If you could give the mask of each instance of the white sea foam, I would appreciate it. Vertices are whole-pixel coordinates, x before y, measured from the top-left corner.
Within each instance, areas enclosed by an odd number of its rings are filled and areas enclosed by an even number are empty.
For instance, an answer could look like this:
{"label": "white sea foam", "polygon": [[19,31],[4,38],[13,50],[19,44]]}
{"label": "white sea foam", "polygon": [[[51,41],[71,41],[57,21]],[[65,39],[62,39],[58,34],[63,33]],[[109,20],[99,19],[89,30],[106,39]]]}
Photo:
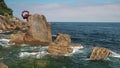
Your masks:
{"label": "white sea foam", "polygon": [[[40,45],[40,47],[34,46],[35,47],[30,47],[26,49],[27,48],[22,48],[21,51],[21,53],[19,53],[19,57],[21,58],[30,57],[37,58],[41,58],[46,55],[49,54],[47,51],[48,46],[41,47]],[[31,50],[39,49],[38,50],[37,52],[27,52],[28,49]]]}
{"label": "white sea foam", "polygon": [[9,47],[9,39],[0,39],[0,42],[1,46],[5,47]]}
{"label": "white sea foam", "polygon": [[87,61],[91,59],[88,58],[85,58],[81,60],[87,60]]}
{"label": "white sea foam", "polygon": [[29,46],[29,44],[23,44],[19,45],[24,47],[25,46]]}
{"label": "white sea foam", "polygon": [[19,53],[19,57],[22,58],[30,57],[37,58],[41,58],[49,53],[45,51],[40,51],[42,52],[30,52],[32,53],[28,52],[23,52]]}
{"label": "white sea foam", "polygon": [[0,30],[0,33],[4,32],[2,31],[4,30]]}
{"label": "white sea foam", "polygon": [[111,51],[112,53],[110,56],[118,58],[120,58],[120,54],[119,54],[115,52]]}
{"label": "white sea foam", "polygon": [[9,39],[0,39],[0,41],[10,42],[9,41]]}
{"label": "white sea foam", "polygon": [[[78,52],[79,51],[80,53],[80,49],[83,49],[85,47],[81,46],[72,46],[73,50],[72,54],[73,53]],[[82,50],[81,52],[83,52]]]}
{"label": "white sea foam", "polygon": [[56,37],[56,35],[52,35],[52,37]]}

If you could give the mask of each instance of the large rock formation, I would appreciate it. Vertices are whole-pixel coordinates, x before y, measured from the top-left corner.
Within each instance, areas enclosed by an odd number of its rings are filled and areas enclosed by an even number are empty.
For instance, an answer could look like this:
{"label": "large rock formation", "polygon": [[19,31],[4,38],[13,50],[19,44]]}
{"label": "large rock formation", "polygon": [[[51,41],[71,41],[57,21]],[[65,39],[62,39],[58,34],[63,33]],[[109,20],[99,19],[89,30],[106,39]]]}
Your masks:
{"label": "large rock formation", "polygon": [[10,43],[23,44],[21,43],[29,44],[38,45],[39,44],[43,45],[47,45],[51,43],[52,42],[51,27],[49,23],[48,25],[48,21],[47,23],[46,19],[44,15],[34,14],[35,15],[31,15],[28,19],[28,23],[29,23],[28,25],[28,29],[26,33],[24,33],[12,34],[10,37]]}
{"label": "large rock formation", "polygon": [[111,51],[106,48],[96,47],[94,47],[92,52],[90,56],[90,60],[97,60],[106,59],[111,53]]}
{"label": "large rock formation", "polygon": [[71,41],[70,36],[66,34],[57,34],[57,37],[54,43],[49,46],[48,51],[49,53],[57,55],[64,54],[72,53],[73,49],[70,47]]}
{"label": "large rock formation", "polygon": [[18,19],[19,18],[14,17],[10,19],[8,17],[0,15],[0,30],[21,30],[27,26],[23,23],[24,22]]}
{"label": "large rock formation", "polygon": [[12,9],[8,8],[4,1],[5,0],[0,0],[0,15],[7,16],[8,17],[13,16],[12,11],[13,13]]}
{"label": "large rock formation", "polygon": [[5,64],[0,62],[0,68],[7,68],[9,67]]}

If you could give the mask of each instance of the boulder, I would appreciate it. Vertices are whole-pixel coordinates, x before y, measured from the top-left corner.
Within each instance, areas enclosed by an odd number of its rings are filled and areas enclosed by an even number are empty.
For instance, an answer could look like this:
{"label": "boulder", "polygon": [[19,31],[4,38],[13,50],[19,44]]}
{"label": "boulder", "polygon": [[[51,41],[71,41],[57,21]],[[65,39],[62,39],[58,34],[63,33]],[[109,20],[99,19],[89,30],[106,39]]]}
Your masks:
{"label": "boulder", "polygon": [[50,54],[60,55],[63,54],[67,54],[72,53],[73,50],[70,45],[71,41],[70,36],[66,34],[59,34],[61,33],[57,34],[57,37],[55,41],[53,42],[55,43],[53,43],[49,46],[48,51]]}
{"label": "boulder", "polygon": [[[21,41],[19,41],[19,44],[21,43],[22,45],[22,43],[36,45],[40,45],[38,44],[43,45],[48,45],[52,42],[51,27],[49,23],[48,25],[48,21],[47,23],[46,19],[44,15],[35,14],[30,16],[29,16],[28,20],[27,24],[28,23],[27,27],[28,26],[27,32],[26,30],[26,33],[21,33],[21,35],[15,34],[12,35],[12,37],[10,37],[10,42],[14,42],[14,43],[18,44],[17,41],[19,40],[15,40],[14,39],[19,39],[18,35],[19,36],[21,37]],[[14,36],[18,36],[15,38],[11,38]],[[15,41],[11,41],[13,40],[14,40]]]}
{"label": "boulder", "polygon": [[1,62],[0,63],[0,68],[7,68],[9,67],[5,64]]}
{"label": "boulder", "polygon": [[62,34],[58,33],[55,41],[56,44],[60,44],[61,46],[65,46],[66,47],[70,45],[71,43],[70,35],[64,34]]}
{"label": "boulder", "polygon": [[94,47],[90,56],[90,60],[99,60],[106,59],[111,53],[111,51],[109,49],[100,47]]}

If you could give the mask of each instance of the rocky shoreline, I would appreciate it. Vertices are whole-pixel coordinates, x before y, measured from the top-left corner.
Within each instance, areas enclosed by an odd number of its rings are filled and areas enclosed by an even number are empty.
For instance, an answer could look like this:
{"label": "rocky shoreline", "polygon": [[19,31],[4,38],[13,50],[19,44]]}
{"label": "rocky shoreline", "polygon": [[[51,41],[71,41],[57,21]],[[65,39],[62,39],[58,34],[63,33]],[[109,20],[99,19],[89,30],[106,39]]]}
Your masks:
{"label": "rocky shoreline", "polygon": [[[9,33],[5,36],[5,34],[1,34],[1,38],[4,37],[8,38],[10,40],[9,43],[11,44],[15,43],[16,44],[23,44],[38,45],[36,46],[43,45],[41,46],[47,45],[48,47],[48,53],[55,55],[61,55],[68,54],[73,52],[73,47],[70,45],[73,45],[75,47],[81,47],[81,45],[79,44],[71,44],[71,40],[70,35],[66,34],[57,33],[56,38],[53,43],[52,40],[52,33],[51,26],[47,21],[45,16],[43,15],[37,14],[33,14],[28,17],[28,21],[26,22],[22,22],[22,21],[15,17],[11,19],[10,20],[3,16],[0,17],[0,21],[2,25],[0,26],[2,26],[1,30],[4,31],[13,31],[13,33],[9,34]],[[111,52],[105,48],[104,47],[101,51],[101,47],[97,47],[97,48],[97,50],[94,50],[96,47],[94,48],[93,49],[93,51],[90,56],[90,59],[93,60],[99,60],[107,58],[110,54]],[[14,22],[13,26],[11,26],[11,22]],[[27,30],[24,32],[22,32],[22,30]],[[6,25],[5,23],[6,21]],[[24,25],[22,24],[24,23]]]}
{"label": "rocky shoreline", "polygon": [[[44,46],[42,47],[49,46],[45,49],[47,49],[47,52],[40,51],[38,52],[30,53],[26,52],[22,52],[19,54],[21,58],[27,55],[28,57],[30,56],[34,56],[38,58],[42,56],[41,54],[43,53],[45,55],[49,53],[51,55],[58,55],[56,56],[62,55],[64,56],[66,54],[70,54],[76,52],[76,50],[84,48],[80,43],[72,44],[71,42],[71,38],[69,34],[65,34],[59,33],[56,35],[56,38],[53,42],[52,39],[52,34],[51,25],[47,20],[45,16],[41,14],[35,14],[27,15],[30,17],[28,17],[26,22],[23,21],[18,18],[13,16],[12,14],[12,10],[6,6],[5,7],[5,8],[1,8],[1,6],[0,7],[1,9],[6,9],[10,11],[6,12],[3,12],[6,10],[1,11],[0,16],[0,42],[4,40],[6,44],[4,45],[8,44],[9,45],[14,44],[14,46],[18,45],[20,46],[22,44],[28,44],[34,46]],[[102,60],[107,58],[112,52],[112,51],[106,48],[100,47],[94,47],[92,50],[91,54],[89,55],[89,59],[92,60]],[[5,64],[1,62],[0,63],[0,68],[7,68],[9,67]],[[4,0],[0,0],[0,5],[4,5],[5,5]],[[3,46],[1,43],[0,46],[2,45]]]}

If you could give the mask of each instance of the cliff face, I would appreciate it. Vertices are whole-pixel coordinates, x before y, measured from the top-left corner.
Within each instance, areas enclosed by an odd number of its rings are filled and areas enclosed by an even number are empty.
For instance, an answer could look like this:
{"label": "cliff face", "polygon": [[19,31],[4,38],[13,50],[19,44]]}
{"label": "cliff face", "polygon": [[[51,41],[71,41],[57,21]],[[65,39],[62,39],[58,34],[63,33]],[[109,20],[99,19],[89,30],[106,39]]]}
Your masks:
{"label": "cliff face", "polygon": [[0,0],[0,15],[7,16],[8,17],[9,16],[13,16],[12,11],[13,13],[12,9],[8,8],[7,5],[6,5],[4,0]]}

